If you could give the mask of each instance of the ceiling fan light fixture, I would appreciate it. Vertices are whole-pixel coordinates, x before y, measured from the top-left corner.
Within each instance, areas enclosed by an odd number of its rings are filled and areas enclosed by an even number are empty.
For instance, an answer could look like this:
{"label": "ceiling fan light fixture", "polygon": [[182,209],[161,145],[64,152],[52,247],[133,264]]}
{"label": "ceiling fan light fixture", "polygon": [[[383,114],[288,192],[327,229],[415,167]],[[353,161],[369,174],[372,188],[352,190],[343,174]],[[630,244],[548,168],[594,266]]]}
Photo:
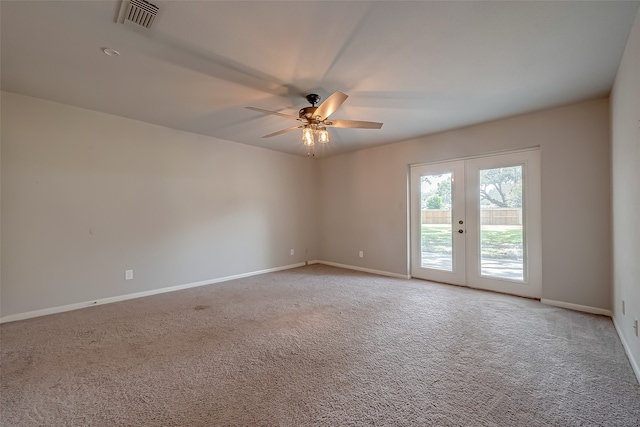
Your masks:
{"label": "ceiling fan light fixture", "polygon": [[321,143],[328,143],[329,141],[329,134],[326,128],[322,128],[318,130],[318,141]]}
{"label": "ceiling fan light fixture", "polygon": [[309,127],[304,127],[302,133],[302,139],[305,146],[313,146],[315,141],[314,140],[313,130]]}

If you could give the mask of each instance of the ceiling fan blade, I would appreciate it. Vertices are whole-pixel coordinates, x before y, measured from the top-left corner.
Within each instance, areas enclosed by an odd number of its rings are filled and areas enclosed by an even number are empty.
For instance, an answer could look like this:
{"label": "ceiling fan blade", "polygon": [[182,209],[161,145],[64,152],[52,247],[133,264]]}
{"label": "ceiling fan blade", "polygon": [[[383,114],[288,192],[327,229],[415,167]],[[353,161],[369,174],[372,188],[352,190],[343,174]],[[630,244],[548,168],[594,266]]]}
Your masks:
{"label": "ceiling fan blade", "polygon": [[267,135],[262,136],[262,138],[268,138],[289,132],[304,127],[303,125],[299,125],[301,126],[296,126],[278,131]]}
{"label": "ceiling fan blade", "polygon": [[384,123],[376,122],[363,121],[347,120],[331,120],[324,123],[328,126],[340,128],[350,128],[373,129],[380,129]]}
{"label": "ceiling fan blade", "polygon": [[349,96],[339,91],[337,91],[332,94],[323,102],[320,105],[315,112],[315,116],[320,116],[320,120],[324,120],[342,105]]}
{"label": "ceiling fan blade", "polygon": [[279,116],[296,120],[300,120],[300,118],[296,116],[281,113],[273,111],[263,109],[255,107],[244,107],[247,109],[267,114],[275,115]]}

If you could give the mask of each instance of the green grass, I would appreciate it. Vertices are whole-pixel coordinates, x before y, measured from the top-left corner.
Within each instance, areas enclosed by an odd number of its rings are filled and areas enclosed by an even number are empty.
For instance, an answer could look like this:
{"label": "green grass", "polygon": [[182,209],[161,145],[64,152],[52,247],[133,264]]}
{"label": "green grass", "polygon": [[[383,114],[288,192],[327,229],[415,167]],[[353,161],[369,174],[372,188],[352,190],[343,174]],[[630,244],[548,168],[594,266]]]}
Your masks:
{"label": "green grass", "polygon": [[[484,229],[481,233],[481,238],[482,258],[486,258],[516,260],[522,260],[522,249],[523,237],[521,228],[516,226],[492,226],[488,229]],[[452,235],[450,225],[422,225],[422,251],[446,254],[451,254],[451,239]]]}
{"label": "green grass", "polygon": [[486,258],[516,260],[522,260],[523,256],[523,233],[520,227],[503,228],[486,230],[481,231],[481,239],[482,257]]}
{"label": "green grass", "polygon": [[422,252],[430,252],[446,254],[451,254],[451,249],[452,237],[451,228],[449,225],[422,225]]}

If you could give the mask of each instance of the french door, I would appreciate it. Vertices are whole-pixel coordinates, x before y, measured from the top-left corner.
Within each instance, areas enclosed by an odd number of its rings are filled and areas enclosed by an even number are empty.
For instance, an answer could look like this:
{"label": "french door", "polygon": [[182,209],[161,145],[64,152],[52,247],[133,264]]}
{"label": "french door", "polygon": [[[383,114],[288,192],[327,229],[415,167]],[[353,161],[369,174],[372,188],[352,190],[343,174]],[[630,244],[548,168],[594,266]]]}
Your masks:
{"label": "french door", "polygon": [[411,273],[413,277],[535,298],[541,297],[541,239],[539,150],[531,150],[513,153],[431,164],[411,166],[411,213],[410,218],[411,248]]}

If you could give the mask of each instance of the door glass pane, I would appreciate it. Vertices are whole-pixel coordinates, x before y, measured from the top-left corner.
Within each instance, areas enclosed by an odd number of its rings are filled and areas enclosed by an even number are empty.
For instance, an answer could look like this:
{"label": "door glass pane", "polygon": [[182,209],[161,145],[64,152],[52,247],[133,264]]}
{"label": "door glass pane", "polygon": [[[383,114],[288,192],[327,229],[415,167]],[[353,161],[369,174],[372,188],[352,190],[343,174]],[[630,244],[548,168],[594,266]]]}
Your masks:
{"label": "door glass pane", "polygon": [[514,166],[491,169],[480,170],[479,198],[480,202],[480,246],[481,260],[480,264],[481,276],[485,276],[520,281],[524,281],[524,239],[522,215],[522,191],[523,185],[522,166]]}
{"label": "door glass pane", "polygon": [[421,216],[421,267],[452,271],[452,234],[451,193],[452,173],[420,176]]}

